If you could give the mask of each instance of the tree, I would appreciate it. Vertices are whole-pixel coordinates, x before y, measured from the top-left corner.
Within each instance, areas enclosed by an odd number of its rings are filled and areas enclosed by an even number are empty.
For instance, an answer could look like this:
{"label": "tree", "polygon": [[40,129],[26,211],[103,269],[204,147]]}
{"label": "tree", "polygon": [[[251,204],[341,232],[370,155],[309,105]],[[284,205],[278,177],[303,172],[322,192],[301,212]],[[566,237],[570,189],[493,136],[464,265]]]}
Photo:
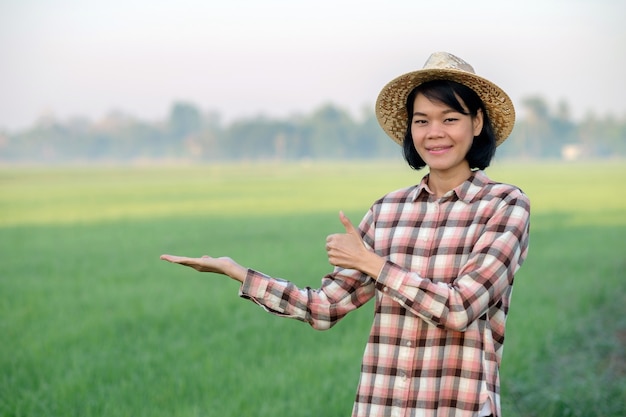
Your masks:
{"label": "tree", "polygon": [[173,104],[170,112],[168,125],[169,127],[169,133],[174,141],[181,141],[194,134],[198,133],[202,126],[202,119],[200,111],[192,104],[184,102],[177,102]]}
{"label": "tree", "polygon": [[354,149],[357,143],[355,135],[355,124],[348,113],[330,104],[318,108],[305,123],[306,137],[308,141],[311,157],[326,158],[330,158],[338,156],[350,158],[354,156]]}

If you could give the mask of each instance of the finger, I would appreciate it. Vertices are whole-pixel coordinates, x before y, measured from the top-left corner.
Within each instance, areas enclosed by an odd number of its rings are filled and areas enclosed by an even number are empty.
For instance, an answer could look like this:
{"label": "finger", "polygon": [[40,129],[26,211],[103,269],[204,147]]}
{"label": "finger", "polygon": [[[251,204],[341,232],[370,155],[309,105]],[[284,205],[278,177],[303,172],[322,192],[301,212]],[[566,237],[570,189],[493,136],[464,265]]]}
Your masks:
{"label": "finger", "polygon": [[172,255],[164,254],[163,253],[160,257],[161,260],[165,260],[171,262],[172,262],[173,258],[176,258]]}
{"label": "finger", "polygon": [[170,262],[175,263],[180,263],[185,261],[189,259],[189,258],[178,256],[164,254],[160,256],[160,259]]}
{"label": "finger", "polygon": [[360,235],[349,219],[343,212],[344,211],[340,211],[340,215],[339,213],[341,223],[344,225],[345,229],[348,234],[355,234],[359,236],[360,238]]}

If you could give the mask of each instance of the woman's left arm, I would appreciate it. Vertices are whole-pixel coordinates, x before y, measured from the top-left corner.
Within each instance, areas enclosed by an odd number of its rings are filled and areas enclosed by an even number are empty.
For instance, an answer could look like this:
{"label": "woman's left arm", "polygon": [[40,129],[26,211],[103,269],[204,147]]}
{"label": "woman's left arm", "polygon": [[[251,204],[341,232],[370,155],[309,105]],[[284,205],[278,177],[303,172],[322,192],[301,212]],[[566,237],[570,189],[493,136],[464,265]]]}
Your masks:
{"label": "woman's left arm", "polygon": [[345,217],[341,215],[341,220],[346,228],[346,234],[332,235],[327,239],[327,250],[331,264],[360,270],[375,279],[378,289],[418,315],[435,325],[453,330],[463,331],[475,320],[480,317],[506,293],[512,284],[514,276],[526,257],[528,248],[529,220],[529,212],[530,208],[528,199],[521,191],[516,197],[503,202],[497,211],[490,217],[482,234],[475,244],[466,264],[462,267],[457,278],[451,283],[436,282],[413,271],[408,270],[374,253],[365,246],[359,234]]}

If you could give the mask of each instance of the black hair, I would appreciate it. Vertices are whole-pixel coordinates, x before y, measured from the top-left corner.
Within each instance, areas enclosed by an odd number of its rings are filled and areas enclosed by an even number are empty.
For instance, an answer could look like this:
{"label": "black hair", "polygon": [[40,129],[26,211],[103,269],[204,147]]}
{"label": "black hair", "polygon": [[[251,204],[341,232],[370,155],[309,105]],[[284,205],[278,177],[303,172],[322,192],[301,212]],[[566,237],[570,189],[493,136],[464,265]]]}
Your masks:
{"label": "black hair", "polygon": [[418,170],[423,168],[427,165],[416,150],[413,141],[411,133],[412,116],[415,97],[420,93],[430,100],[442,103],[463,114],[476,118],[479,108],[483,113],[483,126],[479,135],[475,136],[472,144],[465,158],[468,162],[471,169],[484,169],[488,167],[496,151],[496,137],[490,120],[483,102],[474,90],[462,84],[448,80],[432,80],[421,84],[411,91],[408,96],[406,105],[407,113],[407,127],[403,143],[404,158],[412,168]]}

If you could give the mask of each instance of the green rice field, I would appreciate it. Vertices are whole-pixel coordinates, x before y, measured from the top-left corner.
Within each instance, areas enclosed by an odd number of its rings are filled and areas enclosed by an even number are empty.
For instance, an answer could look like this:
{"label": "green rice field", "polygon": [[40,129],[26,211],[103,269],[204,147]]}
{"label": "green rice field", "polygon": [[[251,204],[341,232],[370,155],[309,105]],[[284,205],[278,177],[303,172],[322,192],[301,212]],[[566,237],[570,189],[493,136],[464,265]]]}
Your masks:
{"label": "green rice field", "polygon": [[[255,305],[238,297],[238,284],[222,276],[204,274],[159,260],[160,254],[230,256],[246,266],[316,288],[321,277],[330,270],[324,248],[326,235],[343,230],[337,214],[342,209],[356,224],[372,202],[386,192],[418,182],[424,173],[412,171],[401,161],[146,166],[0,167],[0,416],[114,417],[287,416],[294,417],[349,416],[359,375],[360,361],[372,319],[373,302],[353,313],[329,331],[319,332],[300,322],[271,316]],[[626,162],[499,162],[486,170],[493,179],[516,184],[530,196],[532,206],[530,255],[516,278],[501,374],[504,417],[626,417]]]}

